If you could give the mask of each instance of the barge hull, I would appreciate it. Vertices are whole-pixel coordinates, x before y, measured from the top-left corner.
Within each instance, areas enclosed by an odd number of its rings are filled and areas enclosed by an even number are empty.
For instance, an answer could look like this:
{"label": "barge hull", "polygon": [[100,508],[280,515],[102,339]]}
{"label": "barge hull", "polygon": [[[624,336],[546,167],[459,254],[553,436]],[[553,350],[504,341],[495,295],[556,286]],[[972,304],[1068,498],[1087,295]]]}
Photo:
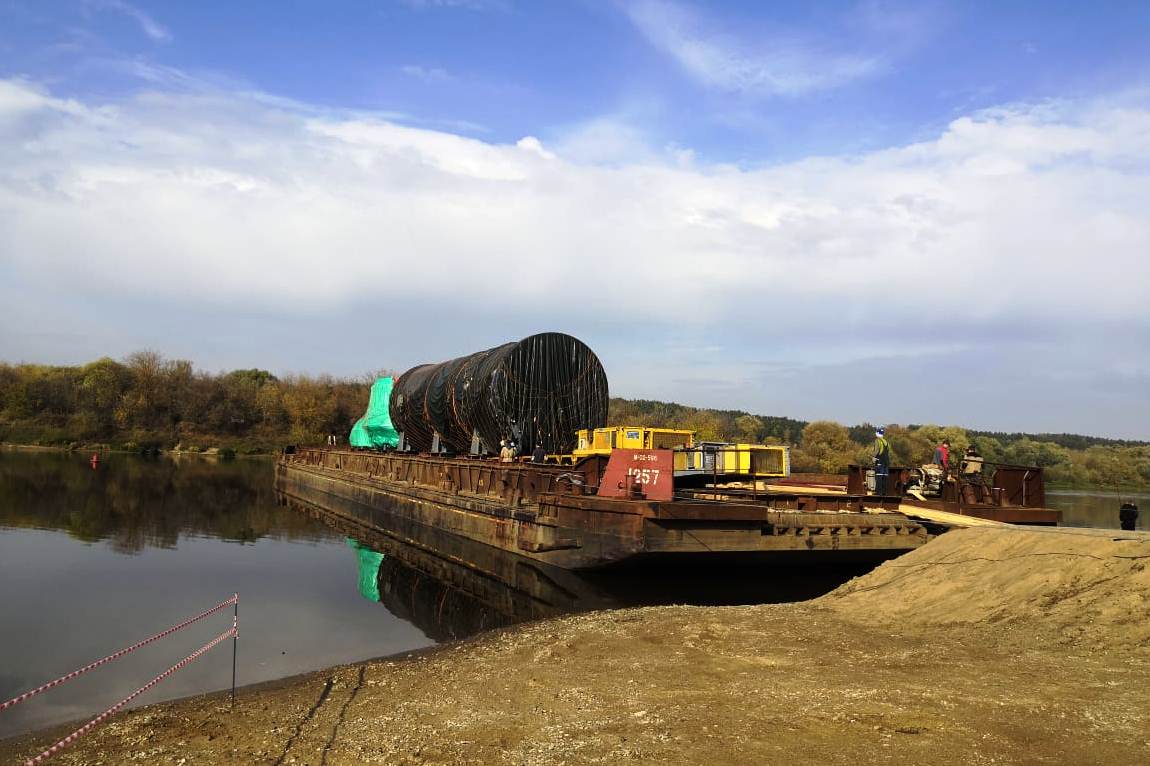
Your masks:
{"label": "barge hull", "polygon": [[589,569],[631,560],[645,560],[689,554],[786,561],[825,559],[844,561],[881,560],[924,544],[929,538],[926,527],[900,514],[881,510],[866,510],[861,498],[810,498],[784,493],[762,496],[753,501],[723,502],[691,500],[666,502],[602,497],[588,493],[595,467],[587,468],[581,479],[568,468],[397,454],[308,449],[283,456],[277,464],[277,489],[285,495],[405,541],[415,541],[427,529],[451,534],[566,569]]}

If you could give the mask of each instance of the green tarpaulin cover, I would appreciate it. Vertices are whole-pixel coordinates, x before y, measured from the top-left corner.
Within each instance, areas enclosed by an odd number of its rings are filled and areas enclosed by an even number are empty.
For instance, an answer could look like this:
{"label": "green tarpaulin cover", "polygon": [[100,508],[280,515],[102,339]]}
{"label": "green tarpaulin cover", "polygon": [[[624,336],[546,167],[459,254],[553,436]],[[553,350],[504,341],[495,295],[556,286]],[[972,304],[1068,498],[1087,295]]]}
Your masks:
{"label": "green tarpaulin cover", "polygon": [[372,386],[367,410],[364,416],[356,422],[349,436],[349,444],[353,447],[362,447],[379,449],[385,447],[397,447],[399,442],[398,433],[391,422],[389,410],[389,403],[393,382],[392,377],[383,377],[376,380]]}
{"label": "green tarpaulin cover", "polygon": [[346,538],[347,545],[356,551],[358,556],[358,588],[360,595],[371,601],[376,602],[380,601],[380,596],[378,588],[378,573],[385,555],[364,546],[352,538]]}

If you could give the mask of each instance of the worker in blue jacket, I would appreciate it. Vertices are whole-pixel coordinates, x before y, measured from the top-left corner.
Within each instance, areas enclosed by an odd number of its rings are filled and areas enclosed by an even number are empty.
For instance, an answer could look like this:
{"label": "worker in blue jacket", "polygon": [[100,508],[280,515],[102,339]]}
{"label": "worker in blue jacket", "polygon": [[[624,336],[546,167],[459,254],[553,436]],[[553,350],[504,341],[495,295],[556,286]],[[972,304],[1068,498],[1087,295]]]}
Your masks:
{"label": "worker in blue jacket", "polygon": [[875,494],[881,496],[886,495],[890,463],[890,448],[888,443],[885,439],[885,429],[880,427],[875,430],[874,456]]}

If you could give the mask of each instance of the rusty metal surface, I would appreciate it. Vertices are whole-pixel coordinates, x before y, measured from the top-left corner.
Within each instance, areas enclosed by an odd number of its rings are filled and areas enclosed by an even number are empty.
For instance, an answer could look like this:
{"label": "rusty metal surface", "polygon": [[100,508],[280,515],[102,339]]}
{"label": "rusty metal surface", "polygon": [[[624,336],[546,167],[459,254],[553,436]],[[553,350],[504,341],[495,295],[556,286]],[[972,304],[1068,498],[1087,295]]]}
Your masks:
{"label": "rusty metal surface", "polygon": [[442,457],[391,452],[383,453],[342,449],[303,448],[283,457],[286,462],[326,468],[394,482],[415,484],[460,494],[500,499],[509,507],[538,503],[541,494],[581,494],[592,491],[599,485],[601,459],[586,459],[576,466],[560,466],[525,463],[504,463],[493,460]]}
{"label": "rusty metal surface", "polygon": [[[951,479],[944,483],[941,498],[927,497],[923,499],[912,496],[902,497],[902,502],[914,506],[1013,524],[1057,526],[1061,520],[1061,512],[1045,507],[1044,478],[1042,468],[992,463],[987,463],[996,467],[988,482],[970,480],[958,474],[950,474]],[[890,468],[889,485],[893,494],[902,495],[911,478],[912,468]],[[850,466],[847,481],[847,493],[865,492],[866,466]]]}
{"label": "rusty metal surface", "polygon": [[998,465],[992,479],[992,486],[1003,489],[1003,495],[1001,505],[1040,508],[1045,507],[1045,499],[1043,469],[1038,467],[1012,466]]}
{"label": "rusty metal surface", "polygon": [[674,468],[674,452],[669,449],[614,449],[611,453],[597,493],[600,496],[670,501],[673,497],[676,480]]}
{"label": "rusty metal surface", "polygon": [[[995,466],[988,479],[973,479],[952,471],[943,485],[942,497],[928,499],[941,504],[938,509],[970,515],[972,510],[1012,509],[1030,509],[1049,511],[1045,506],[1044,476],[1042,467],[1001,464],[985,461],[985,466]],[[914,469],[906,467],[891,467],[888,483],[891,493],[901,496],[912,482]],[[849,469],[846,487],[849,494],[865,493],[867,466],[851,465]]]}
{"label": "rusty metal surface", "polygon": [[901,514],[856,510],[859,498],[760,493],[758,500],[658,500],[602,497],[591,492],[603,470],[603,459],[588,459],[573,471],[567,467],[331,449],[304,449],[284,456],[277,464],[277,490],[407,540],[421,527],[429,527],[565,568],[592,568],[636,557],[685,553],[756,555],[820,552],[827,554],[885,555],[923,545],[929,537],[925,527]]}

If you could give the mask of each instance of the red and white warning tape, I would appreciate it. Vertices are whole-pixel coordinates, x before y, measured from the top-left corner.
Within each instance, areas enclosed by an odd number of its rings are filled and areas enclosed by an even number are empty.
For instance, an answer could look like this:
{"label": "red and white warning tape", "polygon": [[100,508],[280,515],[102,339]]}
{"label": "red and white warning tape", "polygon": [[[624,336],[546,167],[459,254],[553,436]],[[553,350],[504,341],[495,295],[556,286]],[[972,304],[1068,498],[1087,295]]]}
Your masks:
{"label": "red and white warning tape", "polygon": [[[94,662],[0,704],[0,711],[20,703],[34,696],[138,649],[175,632],[230,605],[238,602],[238,593],[227,600],[192,618],[108,656]],[[233,629],[238,630],[238,626],[233,622]]]}
{"label": "red and white warning tape", "polygon": [[146,691],[169,675],[185,666],[226,639],[236,634],[236,628],[233,626],[207,644],[198,649],[186,658],[162,673],[124,699],[84,725],[40,754],[26,761],[24,766],[32,766],[51,756],[74,741],[141,694]]}

